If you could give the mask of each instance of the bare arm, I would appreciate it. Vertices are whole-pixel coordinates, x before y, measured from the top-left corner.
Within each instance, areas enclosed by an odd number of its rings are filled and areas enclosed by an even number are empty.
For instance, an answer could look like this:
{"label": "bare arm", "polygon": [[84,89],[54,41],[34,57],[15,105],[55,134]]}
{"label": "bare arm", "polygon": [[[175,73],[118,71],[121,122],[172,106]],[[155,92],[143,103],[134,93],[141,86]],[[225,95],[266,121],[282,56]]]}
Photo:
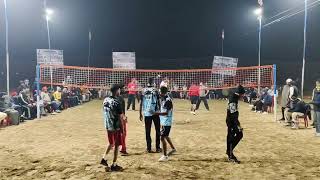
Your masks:
{"label": "bare arm", "polygon": [[141,122],[143,119],[142,111],[143,107],[143,96],[141,96],[140,107],[139,111],[140,115],[139,118]]}
{"label": "bare arm", "polygon": [[156,115],[164,116],[168,115],[168,112],[157,112],[153,114]]}
{"label": "bare arm", "polygon": [[312,93],[312,100],[311,98],[312,102],[314,100],[315,92],[315,88]]}

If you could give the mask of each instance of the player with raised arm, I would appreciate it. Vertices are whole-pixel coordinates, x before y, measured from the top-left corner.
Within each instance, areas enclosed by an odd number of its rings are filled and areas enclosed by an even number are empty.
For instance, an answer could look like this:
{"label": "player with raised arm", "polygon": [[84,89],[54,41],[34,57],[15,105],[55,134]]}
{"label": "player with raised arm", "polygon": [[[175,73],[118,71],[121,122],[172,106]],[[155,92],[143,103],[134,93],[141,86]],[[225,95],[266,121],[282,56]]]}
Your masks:
{"label": "player with raised arm", "polygon": [[158,89],[155,88],[153,78],[149,78],[147,87],[143,89],[141,97],[140,108],[140,119],[142,122],[144,116],[145,125],[145,129],[147,146],[147,152],[150,153],[152,152],[151,146],[152,142],[151,135],[150,136],[152,123],[153,122],[155,127],[156,133],[156,152],[159,152],[158,153],[162,151],[160,147],[160,120],[159,115],[154,115],[154,114],[159,108],[159,94]]}
{"label": "player with raised arm", "polygon": [[228,160],[231,162],[237,163],[239,164],[240,162],[235,156],[233,153],[234,148],[235,148],[243,137],[243,130],[240,124],[238,117],[239,117],[238,106],[238,102],[241,97],[245,94],[245,89],[240,85],[235,92],[230,95],[228,104],[227,111],[226,123],[228,128],[227,141],[227,149],[226,153],[228,156]]}

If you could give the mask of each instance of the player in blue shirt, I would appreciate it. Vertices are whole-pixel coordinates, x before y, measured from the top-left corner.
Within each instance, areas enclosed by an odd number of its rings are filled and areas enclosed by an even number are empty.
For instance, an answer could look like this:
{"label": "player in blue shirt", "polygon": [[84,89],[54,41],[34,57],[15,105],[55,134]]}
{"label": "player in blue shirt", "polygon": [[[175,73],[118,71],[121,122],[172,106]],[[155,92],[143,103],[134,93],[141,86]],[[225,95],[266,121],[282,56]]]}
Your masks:
{"label": "player in blue shirt", "polygon": [[[154,113],[160,116],[161,132],[161,140],[163,147],[163,156],[158,160],[161,162],[168,161],[168,156],[176,152],[176,150],[169,136],[172,124],[173,118],[173,105],[172,100],[169,96],[167,87],[163,86],[160,90],[161,94],[160,93],[161,99],[160,105],[161,104],[160,112]],[[172,149],[168,154],[167,152],[167,143],[169,144]]]}
{"label": "player in blue shirt", "polygon": [[145,125],[145,129],[147,146],[147,152],[150,153],[152,152],[151,146],[152,142],[151,135],[150,137],[152,122],[153,122],[155,126],[156,134],[156,152],[159,152],[158,153],[162,151],[160,147],[160,120],[159,115],[155,115],[155,112],[159,110],[159,94],[158,89],[154,88],[154,83],[152,78],[148,78],[148,85],[147,87],[143,89],[141,97],[140,110],[140,119],[142,122],[144,116]]}

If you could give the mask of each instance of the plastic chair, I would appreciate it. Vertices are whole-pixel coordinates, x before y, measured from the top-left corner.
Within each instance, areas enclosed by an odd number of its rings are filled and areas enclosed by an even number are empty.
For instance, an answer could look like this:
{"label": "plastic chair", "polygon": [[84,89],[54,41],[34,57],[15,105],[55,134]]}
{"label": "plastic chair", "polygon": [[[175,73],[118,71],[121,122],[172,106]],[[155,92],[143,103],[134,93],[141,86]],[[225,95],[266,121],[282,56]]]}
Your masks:
{"label": "plastic chair", "polygon": [[297,119],[299,123],[302,122],[304,122],[305,129],[306,128],[310,127],[309,126],[309,119],[307,115],[307,113],[302,116],[298,116],[297,118],[299,119]]}

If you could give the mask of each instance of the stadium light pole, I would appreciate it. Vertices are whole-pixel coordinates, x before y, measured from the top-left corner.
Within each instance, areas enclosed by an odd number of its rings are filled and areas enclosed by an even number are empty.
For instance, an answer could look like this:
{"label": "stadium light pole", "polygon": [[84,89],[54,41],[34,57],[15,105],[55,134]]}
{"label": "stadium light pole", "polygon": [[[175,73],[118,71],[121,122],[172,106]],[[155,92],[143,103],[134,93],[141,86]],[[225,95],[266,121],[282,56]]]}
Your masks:
{"label": "stadium light pole", "polygon": [[7,95],[10,95],[10,71],[9,66],[10,68],[9,64],[10,60],[9,59],[9,50],[8,33],[8,19],[7,4],[7,0],[4,0],[5,17],[5,37],[6,45],[5,43],[6,49],[6,69],[7,73],[6,71],[7,81]]}
{"label": "stadium light pole", "polygon": [[221,37],[222,39],[222,57],[224,57],[224,44],[225,32],[223,28]]}
{"label": "stadium light pole", "polygon": [[307,26],[308,10],[308,4],[307,0],[305,0],[305,9],[304,26],[304,38],[303,55],[303,60],[302,73],[301,90],[301,96],[303,100],[304,97],[304,85],[305,75],[305,71],[306,55],[306,51],[307,35]]}
{"label": "stadium light pole", "polygon": [[87,84],[89,84],[90,76],[90,67],[89,69],[90,65],[91,53],[91,46],[92,34],[91,29],[89,29],[88,40],[88,56],[87,65],[88,69],[87,76]]}
{"label": "stadium light pole", "polygon": [[[50,30],[49,22],[51,17],[54,12],[52,9],[48,8],[47,9],[47,5],[46,0],[44,0],[45,15],[46,21],[47,34],[48,42],[48,48],[50,52],[51,48],[51,45]],[[51,65],[50,67],[50,84],[52,90],[53,87],[53,70]],[[51,51],[50,53],[49,60],[51,64]]]}
{"label": "stadium light pole", "polygon": [[51,45],[50,32],[49,22],[52,14],[53,14],[53,10],[48,8],[46,8],[45,11],[46,15],[45,13],[46,17],[46,26],[47,30],[48,42],[48,48],[51,49]]}
{"label": "stadium light pole", "polygon": [[255,10],[254,13],[256,15],[257,15],[259,23],[259,42],[258,59],[258,64],[259,68],[258,69],[259,73],[258,71],[258,91],[260,94],[261,84],[261,74],[260,70],[261,62],[261,39],[262,25],[263,9],[261,5],[260,7]]}

